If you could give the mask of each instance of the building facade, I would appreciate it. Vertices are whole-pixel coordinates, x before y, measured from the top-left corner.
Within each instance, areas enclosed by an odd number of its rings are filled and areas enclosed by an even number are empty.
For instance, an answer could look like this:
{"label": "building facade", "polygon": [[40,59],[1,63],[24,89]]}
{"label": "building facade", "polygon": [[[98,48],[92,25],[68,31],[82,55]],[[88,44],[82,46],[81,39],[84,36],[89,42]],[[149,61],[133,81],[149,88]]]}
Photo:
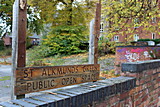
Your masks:
{"label": "building facade", "polygon": [[[141,25],[138,24],[140,20],[138,18],[136,19],[130,19],[127,24],[133,23],[130,21],[134,21],[134,26],[132,27],[126,28],[122,28],[122,30],[118,30],[113,33],[115,33],[112,37],[111,39],[110,37],[110,41],[120,42],[124,42],[137,41],[140,39],[160,39],[160,15],[157,15],[158,17],[150,17],[149,26],[155,27],[153,28],[156,30],[144,30],[148,27],[139,26]],[[112,26],[112,22],[106,22],[106,20],[105,20],[107,16],[102,15],[100,28],[101,36],[106,36],[107,38],[107,34],[108,28],[110,25],[113,27],[115,26]],[[129,29],[133,30],[133,32],[131,33],[124,33],[126,32],[124,31],[128,32],[126,31]],[[160,0],[158,0],[158,7],[160,7]],[[123,35],[119,32],[123,32],[122,31],[124,32],[123,34]]]}

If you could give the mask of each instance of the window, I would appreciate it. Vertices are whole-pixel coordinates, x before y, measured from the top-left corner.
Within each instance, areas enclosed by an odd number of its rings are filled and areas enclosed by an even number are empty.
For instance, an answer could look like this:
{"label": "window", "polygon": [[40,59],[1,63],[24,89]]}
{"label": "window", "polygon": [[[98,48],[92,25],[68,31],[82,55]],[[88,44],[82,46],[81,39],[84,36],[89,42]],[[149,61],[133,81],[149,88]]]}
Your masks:
{"label": "window", "polygon": [[152,17],[152,23],[156,23],[156,17]]}
{"label": "window", "polygon": [[157,0],[151,0],[151,6],[156,6],[157,4]]}
{"label": "window", "polygon": [[103,32],[103,23],[101,23],[100,26],[100,32]]}
{"label": "window", "polygon": [[152,39],[156,39],[156,34],[154,33],[152,33]]}
{"label": "window", "polygon": [[117,0],[121,3],[126,2],[126,0]]}
{"label": "window", "polygon": [[119,27],[115,27],[116,32],[117,31],[121,29]]}
{"label": "window", "polygon": [[122,2],[122,0],[118,0],[120,1],[121,4]]}
{"label": "window", "polygon": [[139,35],[138,34],[134,34],[134,41],[138,41],[139,37]]}
{"label": "window", "polygon": [[134,28],[138,28],[139,26],[139,22],[140,22],[138,18],[135,18],[134,21]]}
{"label": "window", "polygon": [[114,41],[118,42],[119,40],[119,36],[117,35],[114,36]]}

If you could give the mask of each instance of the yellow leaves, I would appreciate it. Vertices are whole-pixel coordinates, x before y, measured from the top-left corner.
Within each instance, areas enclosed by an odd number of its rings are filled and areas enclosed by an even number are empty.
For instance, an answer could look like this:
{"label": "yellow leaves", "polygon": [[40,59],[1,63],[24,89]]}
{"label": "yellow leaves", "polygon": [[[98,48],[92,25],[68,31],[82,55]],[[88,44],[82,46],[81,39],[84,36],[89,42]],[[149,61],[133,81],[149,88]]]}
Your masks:
{"label": "yellow leaves", "polygon": [[71,34],[67,33],[61,33],[61,35],[68,35],[69,36]]}
{"label": "yellow leaves", "polygon": [[79,54],[67,56],[62,57],[62,59],[63,59],[76,58],[76,59],[87,58],[88,57],[88,53],[83,53]]}
{"label": "yellow leaves", "polygon": [[106,55],[101,57],[100,56],[99,60],[102,60],[110,58],[115,58],[115,55],[109,54]]}
{"label": "yellow leaves", "polygon": [[104,77],[108,79],[111,78],[118,77],[120,75],[115,75],[115,70],[113,68],[112,70],[100,72],[100,77]]}

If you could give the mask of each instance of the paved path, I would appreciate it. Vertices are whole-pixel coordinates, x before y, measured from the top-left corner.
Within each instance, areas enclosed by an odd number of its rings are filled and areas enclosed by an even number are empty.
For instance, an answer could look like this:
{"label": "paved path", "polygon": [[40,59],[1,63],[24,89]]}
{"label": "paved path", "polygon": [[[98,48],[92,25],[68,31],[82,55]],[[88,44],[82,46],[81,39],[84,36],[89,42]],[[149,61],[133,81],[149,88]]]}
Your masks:
{"label": "paved path", "polygon": [[0,65],[0,102],[5,101],[9,101],[11,98],[10,99],[11,95],[10,97],[11,93],[11,78],[10,80],[11,72],[11,66],[9,65]]}

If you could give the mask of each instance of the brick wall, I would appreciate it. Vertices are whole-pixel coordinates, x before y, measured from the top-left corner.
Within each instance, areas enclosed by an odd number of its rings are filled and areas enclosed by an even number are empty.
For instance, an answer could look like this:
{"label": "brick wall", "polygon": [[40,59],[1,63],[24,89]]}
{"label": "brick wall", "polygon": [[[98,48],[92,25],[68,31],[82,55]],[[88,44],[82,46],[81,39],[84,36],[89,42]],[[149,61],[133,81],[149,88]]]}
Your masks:
{"label": "brick wall", "polygon": [[160,47],[158,46],[117,46],[116,49],[116,58],[115,67],[117,72],[119,73],[121,70],[121,64],[125,62],[131,62],[142,61],[149,60],[157,58],[160,58]]}
{"label": "brick wall", "polygon": [[160,99],[159,101],[160,93],[160,60],[151,60],[149,61],[144,61],[137,63],[138,62],[124,63],[122,65],[122,69],[123,73],[121,73],[121,75],[129,77],[135,77],[136,79],[136,87],[126,92],[119,94],[113,95],[106,99],[108,100],[102,101],[103,102],[97,104],[96,107],[159,107],[160,105]]}
{"label": "brick wall", "polygon": [[102,80],[96,82],[84,83],[72,88],[66,89],[60,89],[62,90],[44,92],[43,94],[38,95],[27,98],[17,100],[13,100],[9,102],[6,102],[0,103],[0,106],[5,107],[18,107],[22,106],[27,107],[77,107],[159,107],[160,105],[158,104],[159,100],[158,98],[160,95],[160,83],[159,85],[160,77],[160,60],[152,60],[148,61],[136,62],[131,62],[122,64],[122,70],[123,72],[120,77],[103,80]]}

